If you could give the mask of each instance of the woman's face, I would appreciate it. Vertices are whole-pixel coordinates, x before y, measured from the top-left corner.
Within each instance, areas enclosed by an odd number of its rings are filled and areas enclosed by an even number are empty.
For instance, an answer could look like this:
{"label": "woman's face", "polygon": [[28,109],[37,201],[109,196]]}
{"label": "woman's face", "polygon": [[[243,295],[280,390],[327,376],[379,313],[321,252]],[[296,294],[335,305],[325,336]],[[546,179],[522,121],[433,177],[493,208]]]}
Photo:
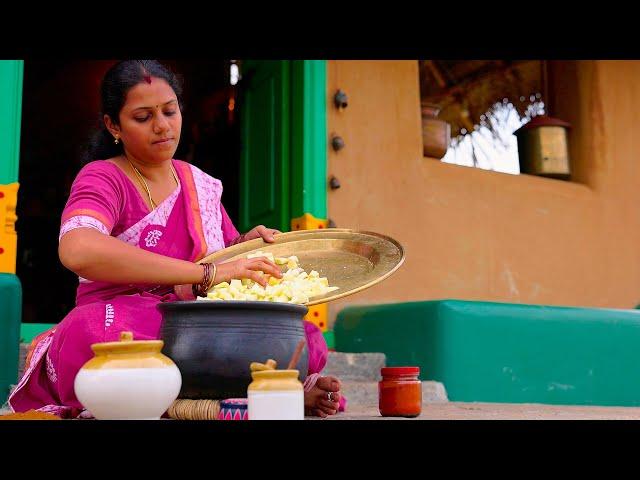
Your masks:
{"label": "woman's face", "polygon": [[127,95],[125,103],[119,114],[119,126],[112,125],[111,131],[119,135],[128,156],[144,163],[159,163],[173,158],[180,139],[182,119],[177,97],[170,85],[163,79],[151,77],[151,83],[140,83],[130,89]]}

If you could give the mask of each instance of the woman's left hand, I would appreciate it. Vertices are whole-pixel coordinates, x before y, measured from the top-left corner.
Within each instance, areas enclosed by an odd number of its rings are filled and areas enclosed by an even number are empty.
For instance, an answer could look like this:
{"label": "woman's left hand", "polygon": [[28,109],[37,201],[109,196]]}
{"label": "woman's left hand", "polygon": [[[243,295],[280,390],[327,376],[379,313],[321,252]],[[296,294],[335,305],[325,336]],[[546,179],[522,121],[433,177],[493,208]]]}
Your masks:
{"label": "woman's left hand", "polygon": [[243,235],[242,241],[246,241],[254,239],[261,238],[266,242],[271,243],[275,241],[274,235],[281,233],[279,230],[265,227],[264,225],[260,225],[255,227],[248,232]]}

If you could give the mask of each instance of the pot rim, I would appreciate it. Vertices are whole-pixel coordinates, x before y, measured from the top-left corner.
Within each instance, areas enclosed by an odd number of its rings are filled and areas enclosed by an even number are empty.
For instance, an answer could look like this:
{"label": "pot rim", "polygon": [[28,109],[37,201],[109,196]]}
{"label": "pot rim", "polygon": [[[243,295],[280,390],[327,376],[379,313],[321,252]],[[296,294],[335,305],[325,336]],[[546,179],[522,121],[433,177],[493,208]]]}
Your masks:
{"label": "pot rim", "polygon": [[308,310],[307,305],[278,302],[256,301],[228,300],[215,301],[205,300],[190,300],[186,301],[181,301],[163,302],[158,304],[159,311],[185,311],[194,309],[199,310],[235,309],[244,310],[244,309],[255,310],[281,311],[305,314]]}

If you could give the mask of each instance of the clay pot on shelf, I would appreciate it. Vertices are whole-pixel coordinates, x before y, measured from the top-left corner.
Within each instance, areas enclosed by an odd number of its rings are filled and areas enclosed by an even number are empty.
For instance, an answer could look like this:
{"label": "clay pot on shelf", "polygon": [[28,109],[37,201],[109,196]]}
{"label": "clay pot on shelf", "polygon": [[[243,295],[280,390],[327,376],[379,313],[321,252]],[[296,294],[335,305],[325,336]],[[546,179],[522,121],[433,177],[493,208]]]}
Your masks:
{"label": "clay pot on shelf", "polygon": [[451,138],[451,127],[446,121],[436,118],[440,111],[440,107],[432,104],[422,104],[422,124],[423,156],[440,159],[445,155],[449,147]]}

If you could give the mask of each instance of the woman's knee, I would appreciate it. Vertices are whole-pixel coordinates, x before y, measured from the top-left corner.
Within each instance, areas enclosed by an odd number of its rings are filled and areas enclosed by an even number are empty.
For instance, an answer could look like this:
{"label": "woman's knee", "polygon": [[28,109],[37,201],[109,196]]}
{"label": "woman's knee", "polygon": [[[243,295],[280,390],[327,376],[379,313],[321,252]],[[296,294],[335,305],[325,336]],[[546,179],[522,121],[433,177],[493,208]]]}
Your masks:
{"label": "woman's knee", "polygon": [[321,330],[314,324],[304,320],[304,325],[308,351],[308,373],[320,373],[326,364],[328,355],[328,347]]}
{"label": "woman's knee", "polygon": [[104,328],[101,324],[99,314],[104,311],[104,306],[91,304],[86,306],[77,307],[68,314],[58,325],[55,332],[51,347],[50,352],[59,361],[63,362],[72,358],[77,362],[84,358],[88,359],[92,357],[91,344],[104,341]]}

